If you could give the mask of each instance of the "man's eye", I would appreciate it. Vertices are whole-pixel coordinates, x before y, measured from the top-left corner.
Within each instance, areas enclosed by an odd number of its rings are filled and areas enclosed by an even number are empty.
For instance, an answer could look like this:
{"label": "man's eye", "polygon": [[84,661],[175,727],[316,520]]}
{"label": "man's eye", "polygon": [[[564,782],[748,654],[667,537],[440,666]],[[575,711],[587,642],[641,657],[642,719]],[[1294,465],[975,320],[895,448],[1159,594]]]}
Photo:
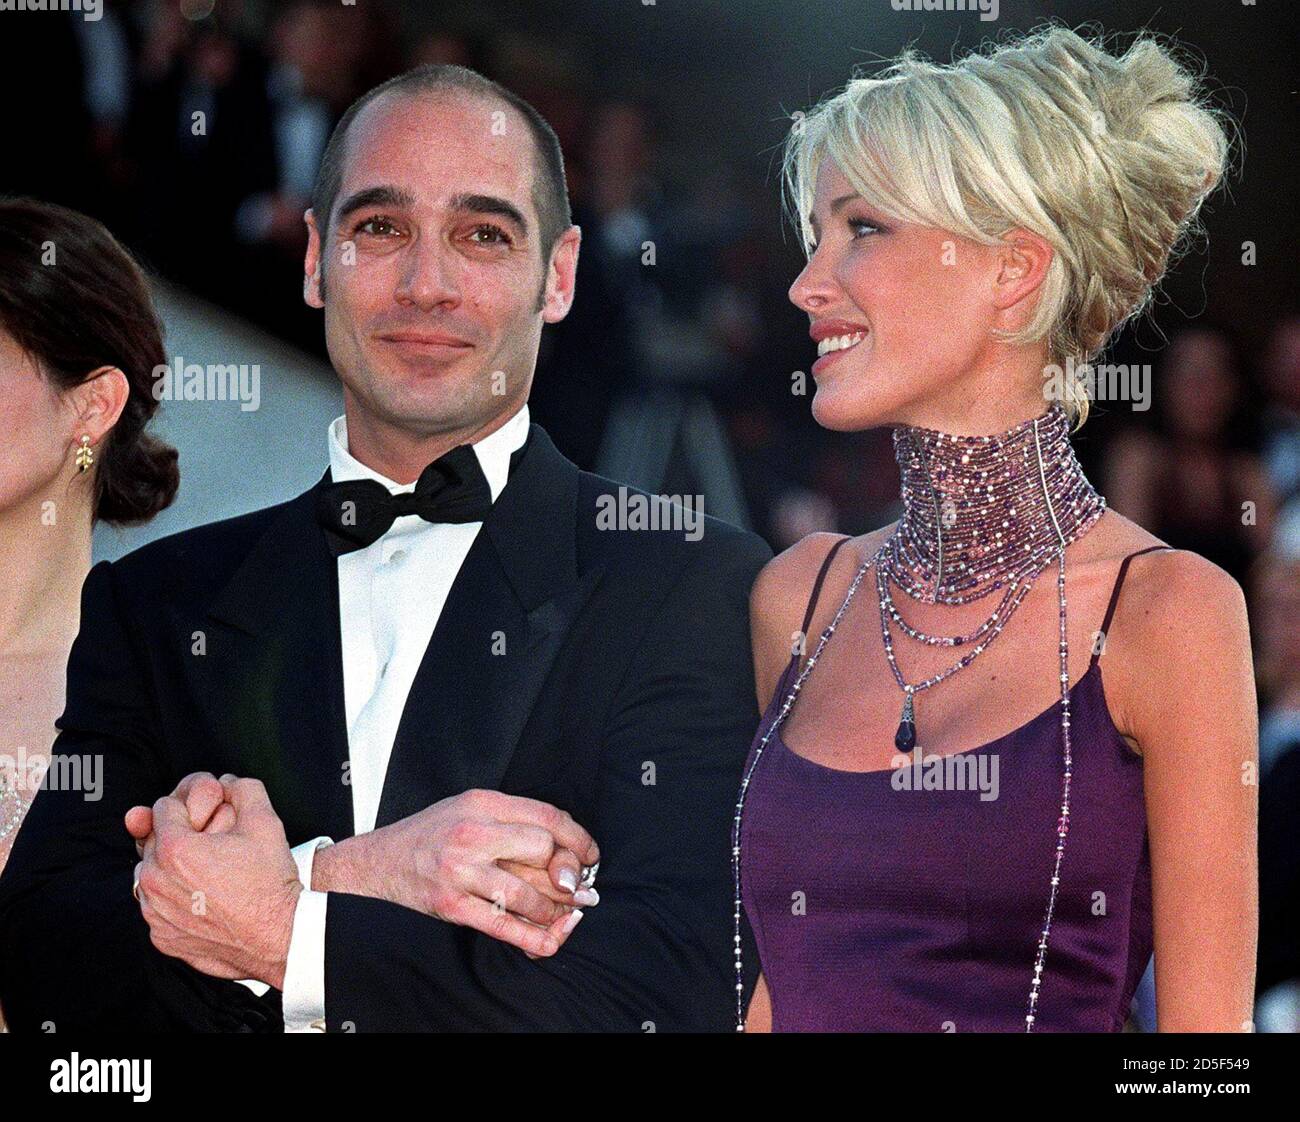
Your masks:
{"label": "man's eye", "polygon": [[354,233],[363,233],[381,237],[396,233],[396,227],[390,219],[382,216],[375,216],[359,222],[354,228]]}
{"label": "man's eye", "polygon": [[511,245],[512,241],[507,233],[499,227],[491,224],[482,224],[473,228],[470,234],[471,240],[483,245]]}

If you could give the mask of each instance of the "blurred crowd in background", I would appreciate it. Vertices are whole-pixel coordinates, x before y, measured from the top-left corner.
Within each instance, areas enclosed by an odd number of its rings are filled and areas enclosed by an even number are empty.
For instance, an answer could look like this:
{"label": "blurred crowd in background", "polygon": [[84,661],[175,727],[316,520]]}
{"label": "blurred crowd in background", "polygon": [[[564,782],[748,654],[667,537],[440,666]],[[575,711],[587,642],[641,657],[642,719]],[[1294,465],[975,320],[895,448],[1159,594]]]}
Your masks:
{"label": "blurred crowd in background", "polygon": [[[41,20],[41,113],[6,112],[5,152],[42,152],[41,158],[5,161],[0,189],[65,203],[102,218],[157,274],[309,351],[324,355],[321,321],[301,300],[303,217],[320,156],[334,123],[357,94],[413,64],[444,61],[470,66],[517,91],[542,111],[561,139],[576,222],[584,229],[577,299],[569,319],[546,331],[531,407],[564,452],[586,469],[598,466],[607,419],[620,401],[671,387],[705,395],[725,424],[751,522],[778,550],[817,528],[858,533],[894,518],[897,484],[889,433],[827,434],[810,419],[809,394],[792,393],[794,371],[806,371],[814,356],[804,316],[789,304],[785,292],[802,264],[796,237],[782,232],[776,157],[766,178],[692,148],[692,135],[659,119],[653,99],[590,93],[599,54],[558,53],[546,42],[447,25],[410,32],[400,7],[296,0],[266,5],[157,1],[106,3],[102,21],[48,15]],[[1268,320],[1240,333],[1209,304],[1202,316],[1139,342],[1128,332],[1117,342],[1114,361],[1153,366],[1149,411],[1125,402],[1100,403],[1078,439],[1080,457],[1111,505],[1172,544],[1206,555],[1241,580],[1250,601],[1261,697],[1263,923],[1260,989],[1300,976],[1300,848],[1295,811],[1300,805],[1300,314],[1285,307],[1259,310]],[[35,24],[10,20],[0,52],[26,53]],[[204,112],[205,134],[192,131],[193,112]]]}

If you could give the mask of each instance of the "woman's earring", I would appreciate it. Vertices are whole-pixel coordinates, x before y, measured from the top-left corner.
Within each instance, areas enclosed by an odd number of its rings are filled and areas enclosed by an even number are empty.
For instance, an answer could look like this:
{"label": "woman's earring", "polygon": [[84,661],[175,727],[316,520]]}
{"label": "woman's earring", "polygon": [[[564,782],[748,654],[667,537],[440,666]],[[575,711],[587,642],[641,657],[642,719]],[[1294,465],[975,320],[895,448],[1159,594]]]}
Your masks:
{"label": "woman's earring", "polygon": [[87,472],[94,462],[94,452],[90,445],[90,437],[83,434],[75,454],[75,461],[77,469],[82,473]]}

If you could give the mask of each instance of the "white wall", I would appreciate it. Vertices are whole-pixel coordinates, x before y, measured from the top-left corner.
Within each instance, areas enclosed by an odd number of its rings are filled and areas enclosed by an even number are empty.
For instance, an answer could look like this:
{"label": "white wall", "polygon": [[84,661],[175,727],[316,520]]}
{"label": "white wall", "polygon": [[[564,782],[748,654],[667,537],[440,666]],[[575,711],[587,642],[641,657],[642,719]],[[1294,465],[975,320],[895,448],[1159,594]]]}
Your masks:
{"label": "white wall", "polygon": [[338,375],[327,365],[194,298],[158,284],[154,295],[165,326],[168,363],[179,354],[185,363],[258,365],[260,397],[257,410],[244,411],[238,401],[163,401],[151,427],[162,438],[179,448],[181,481],[175,503],[147,525],[120,530],[100,523],[94,535],[94,560],[115,559],[146,542],[183,529],[264,507],[294,496],[312,485],[327,468],[326,426],[343,411]]}

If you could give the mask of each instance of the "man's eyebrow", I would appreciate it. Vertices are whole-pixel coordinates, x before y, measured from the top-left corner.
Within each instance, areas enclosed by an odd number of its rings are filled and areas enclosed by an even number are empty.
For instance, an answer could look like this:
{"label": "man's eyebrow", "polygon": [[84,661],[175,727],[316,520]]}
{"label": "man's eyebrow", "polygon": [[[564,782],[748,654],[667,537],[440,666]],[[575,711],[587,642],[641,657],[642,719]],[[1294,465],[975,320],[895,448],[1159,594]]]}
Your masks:
{"label": "man's eyebrow", "polygon": [[371,207],[385,207],[397,209],[406,209],[414,206],[415,199],[409,192],[394,186],[382,185],[362,189],[349,196],[338,208],[338,220],[342,220],[356,211]]}
{"label": "man's eyebrow", "polygon": [[456,195],[450,200],[449,207],[457,211],[495,215],[506,218],[516,226],[521,233],[526,236],[528,232],[528,224],[524,216],[517,207],[505,199],[495,196],[471,193]]}

